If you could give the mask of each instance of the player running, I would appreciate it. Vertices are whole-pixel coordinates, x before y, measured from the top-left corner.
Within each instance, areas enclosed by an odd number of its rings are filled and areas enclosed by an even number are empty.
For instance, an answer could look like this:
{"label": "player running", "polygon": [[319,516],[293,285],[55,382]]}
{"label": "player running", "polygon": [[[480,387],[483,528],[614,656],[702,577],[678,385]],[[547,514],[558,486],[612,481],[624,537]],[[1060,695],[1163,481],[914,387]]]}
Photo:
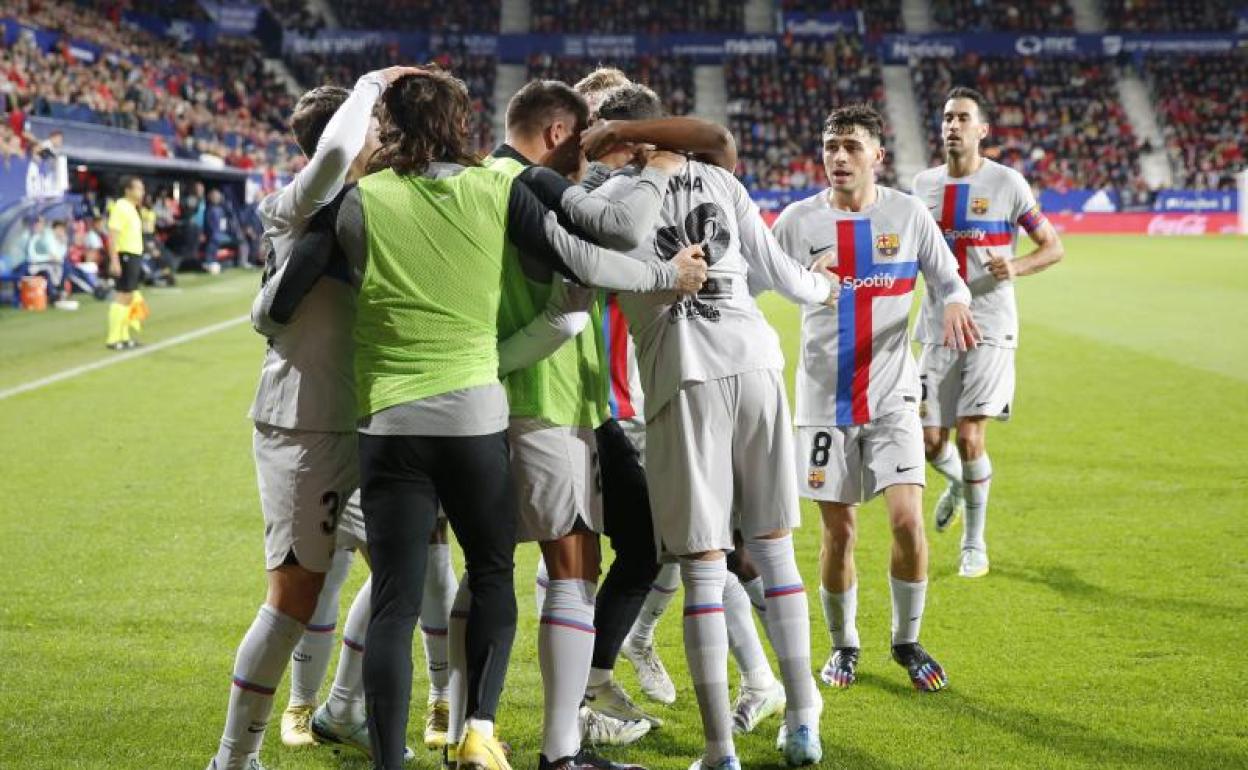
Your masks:
{"label": "player running", "polygon": [[[818,731],[822,705],[809,670],[809,630],[806,598],[793,553],[790,529],[799,523],[787,403],[781,378],[783,363],[778,340],[751,297],[750,286],[771,286],[797,302],[835,301],[834,286],[823,274],[804,271],[776,244],[744,187],[728,171],[693,160],[671,182],[659,226],[632,255],[648,264],[669,259],[691,244],[701,249],[710,268],[706,287],[694,294],[655,293],[619,296],[635,341],[646,398],[647,469],[656,531],[666,552],[679,557],[685,592],[685,651],[704,726],[705,751],[693,768],[738,768],[727,687],[727,643],[724,616],[725,552],[734,549],[733,528],[738,525],[767,585],[768,628],[781,665],[788,702],[781,738],[785,758],[791,765],[813,764],[823,756]],[[598,110],[603,119],[644,119],[662,116],[659,98],[643,86],[635,85],[612,90]],[[611,198],[615,178],[596,192]]]}
{"label": "player running", "polygon": [[917,410],[918,383],[905,324],[919,270],[941,308],[942,341],[958,351],[974,347],[977,333],[969,312],[970,295],[936,226],[915,198],[875,184],[875,170],[884,158],[882,117],[868,105],[854,105],[832,110],[823,127],[823,161],[831,188],[786,207],[775,224],[775,235],[790,255],[809,264],[830,263],[840,280],[841,296],[836,309],[804,308],[797,378],[797,449],[805,468],[798,476],[803,496],[817,501],[822,515],[821,594],[834,649],[820,676],[826,684],[847,688],[855,679],[860,646],[856,625],[857,583],[853,549],[856,538],[858,505],[883,492],[893,537],[889,580],[892,599],[892,654],[920,690],[938,690],[948,682],[944,671],[918,643],[927,585],[927,551],[922,518],[923,465],[921,429]]}
{"label": "player running", "polygon": [[[983,335],[982,345],[970,351],[956,351],[941,346],[940,307],[930,295],[924,300],[914,333],[922,347],[919,364],[922,391],[920,407],[927,460],[949,481],[935,508],[935,528],[941,533],[954,523],[964,506],[966,513],[958,575],[974,579],[990,571],[984,535],[992,467],[985,445],[988,419],[1009,420],[1015,385],[1015,355],[1020,331],[1012,279],[1041,272],[1061,260],[1065,251],[1055,229],[1042,214],[1028,183],[1017,171],[981,156],[979,147],[990,131],[990,106],[984,95],[973,89],[959,86],[948,93],[941,122],[947,163],[917,174],[912,188],[938,222],[957,261],[958,272],[972,290],[971,311]],[[1038,247],[1024,257],[1016,255],[1020,225]],[[957,452],[949,445],[949,431],[957,429]]]}
{"label": "player running", "polygon": [[[258,755],[272,706],[272,696],[312,614],[332,559],[340,509],[358,485],[353,389],[343,384],[351,382],[349,330],[355,302],[346,282],[317,274],[312,281],[303,312],[280,328],[261,328],[270,338],[250,418],[255,422],[254,451],[264,521],[268,590],[266,599],[237,651],[225,728],[217,753],[208,766],[213,770],[263,770]],[[336,197],[352,165],[365,155],[373,105],[395,79],[421,70],[396,66],[362,76],[351,92],[326,86],[303,94],[291,117],[291,130],[309,162],[288,185],[265,198],[259,206],[271,254],[270,271],[283,268],[298,238],[317,211]]]}

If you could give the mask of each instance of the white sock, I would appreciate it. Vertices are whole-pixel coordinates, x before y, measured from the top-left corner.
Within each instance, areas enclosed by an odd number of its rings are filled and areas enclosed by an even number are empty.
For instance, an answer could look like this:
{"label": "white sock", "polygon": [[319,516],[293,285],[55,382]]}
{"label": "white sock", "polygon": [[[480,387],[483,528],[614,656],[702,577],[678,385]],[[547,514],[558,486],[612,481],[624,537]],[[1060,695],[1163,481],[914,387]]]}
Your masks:
{"label": "white sock", "polygon": [[449,617],[458,587],[453,569],[449,544],[430,544],[428,562],[424,584],[420,622],[430,683],[429,701],[445,700],[449,677],[448,648]]}
{"label": "white sock", "polygon": [[492,738],[494,734],[494,723],[493,721],[476,718],[469,718],[466,722],[466,729],[472,729],[487,738]]}
{"label": "white sock", "polygon": [[249,757],[256,755],[260,748],[271,711],[273,694],[280,681],[288,660],[303,632],[304,624],[263,604],[237,650],[225,727],[216,757],[217,770],[241,770]]}
{"label": "white sock", "polygon": [[448,636],[448,700],[449,704],[448,741],[451,745],[457,745],[462,739],[465,725],[467,693],[466,626],[472,597],[466,575],[462,575],[450,613]]}
{"label": "white sock", "polygon": [[748,596],[754,610],[758,615],[760,621],[766,624],[766,614],[765,587],[761,575],[747,581],[740,581]]}
{"label": "white sock", "polygon": [[965,484],[966,518],[962,541],[962,548],[977,548],[986,551],[986,543],[984,539],[984,533],[986,522],[986,514],[992,475],[992,468],[988,455],[984,454],[980,457],[963,464],[963,477]]}
{"label": "white sock", "polygon": [[681,559],[681,576],[685,591],[684,616],[684,644],[689,673],[696,694],[703,725],[705,744],[704,764],[711,765],[728,756],[735,756],[727,675],[728,644],[723,602],[724,586],[728,574],[725,559],[706,561]]}
{"label": "white sock", "polygon": [[545,603],[545,599],[550,579],[543,557],[539,555],[536,571],[535,582],[535,601],[537,613],[540,619]]}
{"label": "white sock", "polygon": [[927,581],[910,582],[901,580],[889,575],[889,581],[892,604],[892,645],[918,642],[924,609]]}
{"label": "white sock", "polygon": [[821,586],[820,591],[825,617],[833,643],[833,648],[860,647],[859,633],[856,624],[857,600],[857,582],[843,593],[832,593]]}
{"label": "white sock", "polygon": [[604,669],[591,667],[589,673],[587,688],[593,688],[600,687],[610,682],[613,678],[613,671],[610,669]]}
{"label": "white sock", "polygon": [[551,579],[548,584],[538,632],[538,652],[544,692],[544,711],[542,753],[548,761],[553,762],[576,754],[582,745],[578,713],[586,688],[595,639],[594,618],[596,585],[591,581],[577,579]]}
{"label": "white sock", "polygon": [[327,703],[327,709],[331,717],[344,724],[356,725],[364,721],[366,714],[362,677],[365,643],[371,610],[371,576],[361,587],[353,600],[344,623],[342,643],[338,666]]}
{"label": "white sock", "polygon": [[759,689],[770,687],[774,682],[774,677],[754,625],[750,600],[740,581],[732,574],[726,576],[723,599],[727,636],[730,652],[736,660],[743,682],[752,688]]}
{"label": "white sock", "polygon": [[680,568],[678,563],[664,563],[660,568],[628,637],[628,643],[636,647],[647,647],[653,645],[654,632],[659,620],[674,596],[680,584]]}
{"label": "white sock", "polygon": [[749,539],[746,547],[760,571],[765,587],[769,636],[778,660],[786,692],[786,723],[791,732],[804,725],[817,727],[822,705],[811,671],[809,606],[803,582],[797,567],[791,534],[775,539]]}
{"label": "white sock", "polygon": [[961,459],[952,442],[946,441],[941,454],[930,463],[932,467],[944,476],[958,495],[963,495],[963,465]]}
{"label": "white sock", "polygon": [[349,574],[354,552],[348,549],[336,549],[313,614],[292,656],[289,706],[315,706],[318,701],[318,693],[327,673],[333,648],[341,589]]}

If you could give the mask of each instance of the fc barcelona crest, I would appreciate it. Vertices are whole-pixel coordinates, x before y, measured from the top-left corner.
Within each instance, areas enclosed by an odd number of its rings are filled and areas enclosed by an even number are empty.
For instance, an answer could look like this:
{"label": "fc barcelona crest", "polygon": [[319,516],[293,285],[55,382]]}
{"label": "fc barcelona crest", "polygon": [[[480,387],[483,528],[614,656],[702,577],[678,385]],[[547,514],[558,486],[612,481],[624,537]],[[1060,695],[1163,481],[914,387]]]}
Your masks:
{"label": "fc barcelona crest", "polygon": [[971,199],[970,209],[972,214],[977,215],[986,215],[989,210],[989,198],[976,197]]}
{"label": "fc barcelona crest", "polygon": [[808,484],[810,488],[817,489],[822,488],[825,484],[826,479],[825,470],[821,468],[810,468],[808,472]]}
{"label": "fc barcelona crest", "polygon": [[898,254],[900,247],[900,240],[898,234],[883,234],[876,237],[875,242],[875,247],[881,256],[886,257],[892,257]]}

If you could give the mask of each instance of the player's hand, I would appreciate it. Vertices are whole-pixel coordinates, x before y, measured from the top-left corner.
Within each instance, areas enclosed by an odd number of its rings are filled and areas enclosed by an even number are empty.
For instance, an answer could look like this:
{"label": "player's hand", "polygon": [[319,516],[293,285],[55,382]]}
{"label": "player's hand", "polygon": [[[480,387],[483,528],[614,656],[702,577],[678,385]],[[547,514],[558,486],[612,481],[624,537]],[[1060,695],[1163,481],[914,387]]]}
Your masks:
{"label": "player's hand", "polygon": [[122,274],[120,262],[118,259],[110,259],[108,269],[108,275],[112,278],[120,278]]}
{"label": "player's hand", "polygon": [[375,71],[381,77],[387,87],[391,85],[400,78],[412,75],[423,75],[427,74],[427,70],[421,67],[409,66],[394,66]]}
{"label": "player's hand", "polygon": [[835,307],[838,303],[841,286],[840,281],[840,276],[836,274],[834,269],[838,262],[835,250],[830,250],[814,262],[809,269],[814,272],[824,275],[832,285],[832,289],[823,304],[829,307]]}
{"label": "player's hand", "polygon": [[708,267],[703,257],[703,248],[699,243],[682,249],[672,258],[671,263],[677,270],[677,282],[674,290],[682,294],[693,294],[700,290],[706,280]]}
{"label": "player's hand", "polygon": [[625,144],[620,138],[621,121],[611,120],[599,120],[592,126],[581,133],[581,148],[588,159],[595,160],[605,155],[621,149],[620,145]]}
{"label": "player's hand", "polygon": [[661,151],[648,152],[645,166],[649,168],[654,168],[665,173],[670,176],[680,173],[688,160],[682,155],[667,151]]}
{"label": "player's hand", "polygon": [[1000,282],[1012,280],[1016,275],[1016,269],[1013,260],[1003,255],[995,254],[990,257],[985,266],[995,279]]}
{"label": "player's hand", "polygon": [[981,333],[973,319],[969,306],[959,303],[950,303],[945,306],[944,319],[944,342],[945,346],[957,351],[962,352],[975,349],[982,338]]}

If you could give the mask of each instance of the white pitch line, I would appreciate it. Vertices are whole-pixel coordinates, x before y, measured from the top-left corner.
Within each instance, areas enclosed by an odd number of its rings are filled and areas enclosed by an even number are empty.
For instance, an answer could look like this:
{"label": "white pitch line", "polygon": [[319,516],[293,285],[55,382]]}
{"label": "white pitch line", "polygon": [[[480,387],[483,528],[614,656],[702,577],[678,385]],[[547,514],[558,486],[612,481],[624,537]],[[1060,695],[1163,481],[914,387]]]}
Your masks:
{"label": "white pitch line", "polygon": [[4,390],[0,390],[0,401],[116,364],[132,360],[220,331],[249,320],[248,314],[207,326],[166,339],[156,343],[124,352],[83,365],[78,366]]}

